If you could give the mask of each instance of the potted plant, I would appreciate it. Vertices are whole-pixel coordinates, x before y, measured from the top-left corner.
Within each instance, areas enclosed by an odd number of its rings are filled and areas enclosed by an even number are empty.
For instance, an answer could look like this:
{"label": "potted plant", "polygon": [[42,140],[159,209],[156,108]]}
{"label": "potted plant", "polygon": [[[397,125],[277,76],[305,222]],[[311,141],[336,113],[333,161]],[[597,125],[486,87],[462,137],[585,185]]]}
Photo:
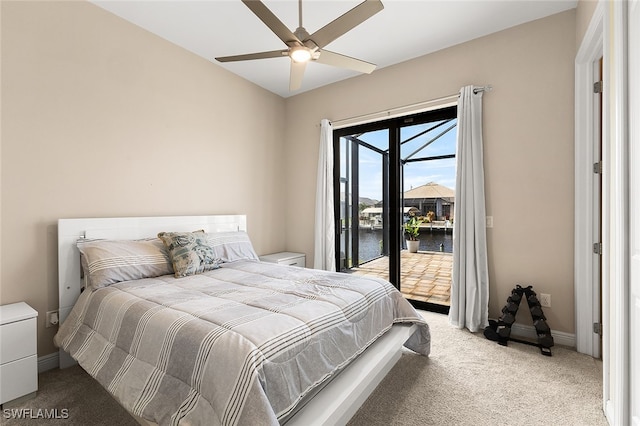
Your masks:
{"label": "potted plant", "polygon": [[419,219],[415,216],[413,216],[404,224],[404,230],[406,237],[407,247],[410,253],[415,253],[418,251],[419,243],[418,239],[420,227],[423,221]]}

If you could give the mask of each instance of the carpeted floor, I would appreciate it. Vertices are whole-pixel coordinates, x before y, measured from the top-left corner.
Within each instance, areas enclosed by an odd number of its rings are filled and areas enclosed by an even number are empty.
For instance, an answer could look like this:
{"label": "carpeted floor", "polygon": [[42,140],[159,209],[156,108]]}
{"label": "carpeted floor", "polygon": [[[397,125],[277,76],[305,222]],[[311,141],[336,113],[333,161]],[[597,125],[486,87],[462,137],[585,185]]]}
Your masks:
{"label": "carpeted floor", "polygon": [[[571,425],[590,426],[607,425],[602,410],[602,371],[600,362],[562,347],[553,347],[553,357],[542,356],[536,347],[514,343],[504,347],[485,339],[482,335],[452,328],[448,325],[446,316],[432,313],[424,313],[432,329],[432,355],[427,358],[406,351],[399,362],[352,419],[348,426],[396,425],[401,426],[426,425],[468,425],[478,426],[508,424],[528,425]],[[39,392],[36,397],[20,403],[5,404],[0,415],[0,424],[9,426],[20,425],[103,425],[134,426],[138,424],[99,385],[78,367],[63,370],[53,370],[39,375]],[[31,417],[37,417],[39,410],[57,410],[58,416],[66,419],[12,419],[10,410],[31,409]]]}
{"label": "carpeted floor", "polygon": [[[56,369],[48,371],[39,375],[39,389],[36,397],[22,402],[5,404],[0,417],[0,425],[8,425],[43,426],[47,425],[100,426],[139,426],[137,422],[92,378],[77,365],[64,370]],[[23,418],[12,418],[19,415]],[[20,409],[32,409],[30,411]]]}
{"label": "carpeted floor", "polygon": [[602,362],[563,347],[552,347],[553,357],[542,356],[538,347],[510,342],[506,348],[488,340],[480,333],[475,334],[450,327],[446,316],[422,312],[430,325],[432,333],[432,351],[428,359],[407,351],[350,422],[348,426],[393,425],[402,426],[425,425],[471,425],[475,426],[496,425],[540,425],[587,426],[608,425],[602,410]]}

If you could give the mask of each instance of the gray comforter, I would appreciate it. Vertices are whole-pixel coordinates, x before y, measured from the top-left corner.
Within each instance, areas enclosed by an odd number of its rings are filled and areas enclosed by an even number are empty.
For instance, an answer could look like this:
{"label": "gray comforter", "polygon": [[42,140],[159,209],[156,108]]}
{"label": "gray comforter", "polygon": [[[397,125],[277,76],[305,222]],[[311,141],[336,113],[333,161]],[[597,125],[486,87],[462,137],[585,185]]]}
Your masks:
{"label": "gray comforter", "polygon": [[62,324],[54,342],[68,352],[130,412],[159,424],[208,425],[273,425],[292,412],[301,399],[339,371],[395,323],[415,323],[420,326],[405,346],[424,355],[430,352],[430,336],[427,324],[392,285],[380,279],[285,266],[255,261],[240,261],[226,264],[220,269],[181,279],[168,276],[119,283],[98,290],[82,292],[68,319]]}

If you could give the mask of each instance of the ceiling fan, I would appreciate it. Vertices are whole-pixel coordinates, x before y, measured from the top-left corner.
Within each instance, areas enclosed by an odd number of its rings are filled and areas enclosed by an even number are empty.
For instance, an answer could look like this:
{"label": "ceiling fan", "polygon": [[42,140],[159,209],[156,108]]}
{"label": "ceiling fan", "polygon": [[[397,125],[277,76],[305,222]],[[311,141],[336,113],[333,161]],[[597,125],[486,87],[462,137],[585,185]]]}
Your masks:
{"label": "ceiling fan", "polygon": [[310,35],[302,25],[302,0],[299,0],[298,16],[299,20],[299,26],[293,33],[259,0],[241,0],[249,9],[287,45],[288,49],[214,58],[220,62],[228,62],[272,58],[287,56],[291,59],[290,78],[289,90],[293,91],[300,88],[307,62],[314,61],[328,65],[345,68],[364,73],[370,73],[375,69],[376,65],[357,59],[329,51],[324,49],[325,46],[382,10],[384,7],[380,0],[366,0],[344,14]]}

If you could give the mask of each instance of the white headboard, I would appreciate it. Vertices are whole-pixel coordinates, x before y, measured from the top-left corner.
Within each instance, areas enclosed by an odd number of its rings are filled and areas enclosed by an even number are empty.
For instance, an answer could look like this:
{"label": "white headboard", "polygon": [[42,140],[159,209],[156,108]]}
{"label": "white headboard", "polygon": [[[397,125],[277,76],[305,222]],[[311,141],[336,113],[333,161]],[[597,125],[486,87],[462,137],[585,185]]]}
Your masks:
{"label": "white headboard", "polygon": [[207,232],[246,231],[246,215],[213,215],[211,216],[182,216],[148,217],[102,218],[58,219],[58,263],[59,285],[59,317],[61,323],[67,317],[80,294],[82,286],[80,255],[75,243],[80,238],[134,239],[154,237],[160,232],[183,232],[203,229]]}

